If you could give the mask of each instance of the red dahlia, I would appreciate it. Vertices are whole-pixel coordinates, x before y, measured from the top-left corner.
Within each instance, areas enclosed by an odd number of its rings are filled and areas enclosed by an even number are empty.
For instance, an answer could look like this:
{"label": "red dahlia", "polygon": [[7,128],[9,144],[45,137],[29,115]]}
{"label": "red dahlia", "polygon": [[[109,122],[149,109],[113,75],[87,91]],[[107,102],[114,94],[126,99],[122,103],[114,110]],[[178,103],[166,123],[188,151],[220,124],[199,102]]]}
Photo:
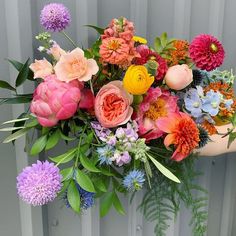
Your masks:
{"label": "red dahlia", "polygon": [[225,53],[225,52],[223,47],[221,43],[214,37],[210,35],[205,34],[201,34],[194,38],[191,44],[189,49],[190,55],[191,58],[198,68],[209,71],[213,70],[223,64]]}

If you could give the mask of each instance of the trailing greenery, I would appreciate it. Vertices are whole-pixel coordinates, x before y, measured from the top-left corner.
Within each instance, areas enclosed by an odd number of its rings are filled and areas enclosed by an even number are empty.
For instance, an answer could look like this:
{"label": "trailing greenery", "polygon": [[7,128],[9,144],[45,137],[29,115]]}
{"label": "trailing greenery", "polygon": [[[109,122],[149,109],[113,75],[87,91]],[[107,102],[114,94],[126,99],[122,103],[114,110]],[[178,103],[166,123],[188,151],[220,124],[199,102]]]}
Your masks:
{"label": "trailing greenery", "polygon": [[190,156],[183,161],[179,163],[173,162],[169,160],[162,158],[163,163],[169,162],[169,166],[178,171],[175,173],[181,181],[180,185],[164,177],[160,172],[155,169],[153,171],[152,188],[147,190],[141,203],[139,208],[142,212],[148,221],[155,222],[155,226],[154,231],[157,236],[164,236],[167,228],[169,228],[168,221],[176,217],[179,211],[181,202],[183,202],[186,208],[190,209],[192,213],[192,218],[189,223],[192,227],[192,231],[194,236],[200,236],[204,235],[207,229],[207,212],[205,208],[207,204],[207,192],[201,187],[194,183],[196,179],[201,173],[197,172],[194,168],[194,162],[196,158],[195,156]]}

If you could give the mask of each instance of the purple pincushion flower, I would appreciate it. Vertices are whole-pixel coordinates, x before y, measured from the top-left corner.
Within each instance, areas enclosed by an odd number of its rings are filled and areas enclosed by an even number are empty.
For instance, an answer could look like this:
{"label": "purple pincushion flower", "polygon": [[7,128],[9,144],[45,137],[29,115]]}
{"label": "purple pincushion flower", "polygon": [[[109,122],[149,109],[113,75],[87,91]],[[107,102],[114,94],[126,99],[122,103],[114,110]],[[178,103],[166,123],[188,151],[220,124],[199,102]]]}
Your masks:
{"label": "purple pincushion flower", "polygon": [[22,200],[34,206],[47,204],[49,202],[53,201],[56,197],[62,186],[61,183],[62,178],[60,174],[59,168],[54,165],[53,163],[37,161],[36,163],[23,169],[23,171],[18,175],[17,180],[17,186],[18,194]]}
{"label": "purple pincushion flower", "polygon": [[53,32],[57,31],[59,32],[65,29],[69,24],[71,20],[71,17],[69,11],[63,4],[57,3],[51,3],[46,5],[45,5],[41,12],[40,17],[40,22],[43,27],[47,30]]}

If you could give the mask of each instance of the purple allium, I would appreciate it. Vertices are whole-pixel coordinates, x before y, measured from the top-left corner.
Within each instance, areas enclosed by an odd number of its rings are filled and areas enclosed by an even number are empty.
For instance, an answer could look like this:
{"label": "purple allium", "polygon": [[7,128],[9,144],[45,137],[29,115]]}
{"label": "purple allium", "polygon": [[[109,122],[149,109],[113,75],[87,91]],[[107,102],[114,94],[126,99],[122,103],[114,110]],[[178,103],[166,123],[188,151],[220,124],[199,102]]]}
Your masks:
{"label": "purple allium", "polygon": [[45,5],[41,12],[40,17],[40,22],[43,27],[47,30],[53,32],[57,31],[59,32],[65,29],[69,24],[71,20],[71,17],[69,11],[63,4],[59,3],[51,3],[46,5]]}
{"label": "purple allium", "polygon": [[123,185],[125,186],[127,190],[131,191],[140,190],[142,187],[145,181],[144,174],[142,171],[138,170],[133,170],[128,173],[128,175],[126,175],[123,181]]}
{"label": "purple allium", "polygon": [[17,180],[17,186],[18,194],[22,200],[34,206],[47,204],[49,202],[53,201],[56,197],[62,186],[61,183],[62,177],[60,174],[59,168],[54,165],[53,163],[37,161],[36,163],[23,169],[23,171],[18,175]]}

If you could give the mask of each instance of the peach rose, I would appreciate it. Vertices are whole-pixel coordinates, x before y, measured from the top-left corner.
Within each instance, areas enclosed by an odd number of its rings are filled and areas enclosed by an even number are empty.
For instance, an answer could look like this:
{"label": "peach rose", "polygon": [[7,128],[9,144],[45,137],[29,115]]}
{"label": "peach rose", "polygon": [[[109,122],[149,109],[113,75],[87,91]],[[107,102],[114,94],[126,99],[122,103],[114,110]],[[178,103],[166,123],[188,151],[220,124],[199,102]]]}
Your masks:
{"label": "peach rose", "polygon": [[66,54],[66,51],[62,49],[59,45],[55,43],[49,50],[50,54],[54,57],[54,59],[58,61],[62,55]]}
{"label": "peach rose", "polygon": [[29,67],[34,73],[34,78],[41,78],[43,79],[49,75],[53,74],[53,66],[45,59],[41,60],[34,60],[36,61],[29,66]]}
{"label": "peach rose", "polygon": [[62,81],[68,82],[76,79],[80,81],[89,81],[92,77],[92,75],[95,75],[98,71],[99,69],[97,64],[95,60],[93,59],[86,59],[84,55],[84,51],[79,48],[77,48],[72,51],[61,56],[59,60],[54,69],[58,79]]}
{"label": "peach rose", "polygon": [[126,92],[123,86],[121,81],[116,80],[109,83],[102,87],[98,93],[95,99],[95,114],[98,120],[101,124],[104,127],[109,128],[116,127],[123,124],[127,123],[130,119],[133,112],[133,108],[131,106],[133,100],[133,96]]}
{"label": "peach rose", "polygon": [[180,90],[185,88],[186,87],[193,81],[193,77],[192,70],[185,64],[181,64],[183,65],[177,65],[173,66],[168,69],[164,79],[169,88],[176,90]]}

